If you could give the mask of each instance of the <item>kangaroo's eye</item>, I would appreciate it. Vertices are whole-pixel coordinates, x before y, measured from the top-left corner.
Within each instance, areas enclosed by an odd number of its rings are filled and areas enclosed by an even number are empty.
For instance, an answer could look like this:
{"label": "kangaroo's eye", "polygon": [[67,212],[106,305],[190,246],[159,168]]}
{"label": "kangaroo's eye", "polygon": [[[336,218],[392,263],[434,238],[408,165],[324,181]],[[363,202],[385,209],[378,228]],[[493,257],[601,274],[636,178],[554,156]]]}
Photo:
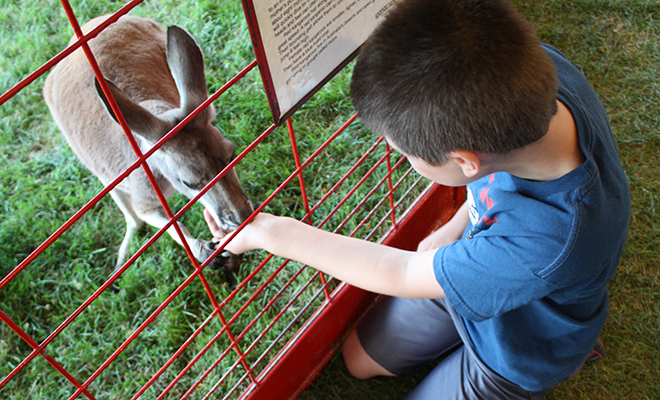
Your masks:
{"label": "kangaroo's eye", "polygon": [[182,180],[180,181],[187,187],[194,190],[198,190],[203,188],[205,184],[204,183],[203,181],[193,182],[189,182]]}

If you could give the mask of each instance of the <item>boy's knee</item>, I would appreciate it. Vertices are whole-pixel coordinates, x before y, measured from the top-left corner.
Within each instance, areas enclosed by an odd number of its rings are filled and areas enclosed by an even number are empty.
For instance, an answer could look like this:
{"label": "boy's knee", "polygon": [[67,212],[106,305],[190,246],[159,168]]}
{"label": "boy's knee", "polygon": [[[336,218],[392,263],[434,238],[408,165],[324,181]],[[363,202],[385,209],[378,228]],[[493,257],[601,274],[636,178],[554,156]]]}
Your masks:
{"label": "boy's knee", "polygon": [[354,327],[349,333],[344,343],[342,350],[342,355],[347,369],[352,376],[359,379],[366,379],[377,376],[393,376],[395,375],[388,371],[370,357],[363,348],[356,331]]}

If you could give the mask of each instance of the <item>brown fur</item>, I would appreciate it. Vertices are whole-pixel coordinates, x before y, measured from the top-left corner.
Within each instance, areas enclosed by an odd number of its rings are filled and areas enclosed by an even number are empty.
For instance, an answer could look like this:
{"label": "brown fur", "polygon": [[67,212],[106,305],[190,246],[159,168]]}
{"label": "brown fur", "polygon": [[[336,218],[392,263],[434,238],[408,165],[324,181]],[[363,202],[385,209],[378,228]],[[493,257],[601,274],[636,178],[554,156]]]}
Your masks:
{"label": "brown fur", "polygon": [[[128,15],[122,17],[88,43],[128,125],[144,153],[181,120],[208,98],[204,75],[203,55],[192,37],[180,28],[170,27],[166,33],[153,21]],[[74,152],[84,165],[106,185],[128,168],[137,158],[98,84],[82,49],[78,49],[56,66],[47,77],[44,88],[44,96],[54,118]],[[191,199],[233,159],[234,147],[211,123],[215,113],[210,105],[150,157],[148,163],[164,195],[168,198],[176,189]],[[126,262],[130,238],[145,222],[158,228],[164,227],[168,219],[143,169],[139,168],[116,186],[111,195],[126,217],[127,231],[119,251],[116,270]],[[231,170],[200,199],[220,226],[226,229],[234,229],[252,213],[252,207],[242,189],[235,171]],[[181,224],[180,226],[193,253],[201,263],[215,250],[210,242],[193,238]],[[108,18],[104,16],[93,19],[81,28],[86,34]],[[182,243],[173,226],[167,231],[177,242]]]}

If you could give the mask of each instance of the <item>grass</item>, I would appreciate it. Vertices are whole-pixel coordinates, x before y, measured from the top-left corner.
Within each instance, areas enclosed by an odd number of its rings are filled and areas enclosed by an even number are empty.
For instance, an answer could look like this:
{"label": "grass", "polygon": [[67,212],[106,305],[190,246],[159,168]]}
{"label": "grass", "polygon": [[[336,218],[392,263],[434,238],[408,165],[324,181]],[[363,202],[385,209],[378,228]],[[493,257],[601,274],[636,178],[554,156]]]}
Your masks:
{"label": "grass", "polygon": [[[660,373],[660,274],[657,261],[660,236],[657,207],[660,202],[660,4],[654,1],[630,0],[516,1],[517,6],[535,24],[542,39],[563,51],[591,81],[608,111],[631,188],[633,206],[629,238],[617,276],[610,285],[611,311],[602,336],[609,354],[605,360],[587,366],[577,377],[559,387],[549,399],[660,399],[655,379]],[[103,187],[76,159],[53,123],[41,95],[43,76],[0,107],[0,274],[2,278]],[[124,232],[123,217],[112,201],[104,199],[0,292],[0,309],[37,341],[41,341],[106,280]],[[47,351],[82,382],[193,272],[184,252],[167,237],[157,241],[122,278],[119,293],[104,293],[49,345]],[[99,398],[121,398],[136,391],[214,309],[198,279],[191,283],[89,388]],[[204,49],[210,91],[216,90],[254,58],[239,1],[146,1],[131,13],[151,17],[165,25],[178,24],[192,32]],[[0,0],[0,94],[63,49],[72,33],[58,1],[45,2]],[[252,70],[242,82],[218,98],[216,126],[242,150],[272,122],[257,70]],[[293,118],[302,159],[310,155],[352,110],[348,95],[349,71],[343,72],[308,102]],[[295,168],[286,129],[278,128],[237,167],[245,190],[256,203],[264,200]],[[424,372],[401,378],[359,381],[349,376],[337,356],[300,399],[401,398],[424,376]],[[303,172],[312,205],[325,194],[373,138],[357,124],[344,133]],[[57,399],[71,396],[71,386],[39,356],[0,391],[0,397],[11,399]],[[0,326],[0,380],[31,351],[3,322]],[[237,336],[300,266],[291,265],[237,318],[231,331]],[[268,211],[300,217],[305,213],[296,179],[268,207]],[[279,264],[275,261],[265,267],[225,308],[229,319]],[[118,9],[124,2],[98,0],[77,2],[73,8],[81,21]],[[222,328],[215,318],[172,368],[178,372]],[[291,289],[245,335],[243,348],[250,343],[295,292]],[[195,235],[207,235],[198,205],[184,217],[184,222]],[[231,292],[221,275],[206,273],[206,278],[220,301]],[[197,365],[210,365],[226,349],[229,341],[223,335]],[[180,396],[205,369],[196,365],[189,375],[171,394]],[[168,372],[143,397],[155,397],[174,376]],[[245,258],[242,278],[264,258],[259,252]],[[230,352],[212,376],[217,378],[238,359]],[[131,245],[134,252],[155,232],[147,228]],[[185,204],[185,198],[175,195],[170,204],[176,210]],[[314,219],[317,224],[329,209],[324,205]],[[294,302],[286,315],[298,312],[301,304]],[[340,223],[333,217],[325,228],[333,229]],[[345,214],[356,204],[350,203],[337,214]],[[247,359],[253,363],[260,353],[257,349]],[[273,341],[278,331],[266,335],[265,342]],[[228,390],[237,380],[233,378],[220,391]],[[332,195],[330,203],[336,203],[340,195]]]}
{"label": "grass", "polygon": [[[229,341],[217,316],[206,321],[214,310],[213,302],[227,301],[221,311],[242,351],[260,339],[245,361],[258,373],[320,303],[318,278],[304,291],[301,286],[315,275],[313,271],[293,262],[274,275],[282,260],[275,260],[265,265],[230,301],[232,290],[222,275],[205,270],[204,279],[215,299],[210,299],[200,279],[194,278],[88,387],[97,398],[123,398],[136,392],[200,326],[206,326],[166,373],[149,388],[142,398],[155,398],[208,343],[208,349],[167,396],[181,396],[218,359],[220,362],[192,398],[207,393],[226,371],[231,371],[238,358]],[[44,77],[40,77],[0,107],[0,246],[0,275],[4,277],[101,189],[102,185],[78,162],[52,120],[41,95]],[[0,309],[32,339],[43,341],[108,278],[125,229],[122,215],[110,199],[103,199],[0,291]],[[192,264],[169,237],[163,237],[147,250],[121,277],[118,293],[104,292],[48,345],[47,352],[77,380],[83,383],[193,272]],[[134,8],[132,14],[154,18],[164,26],[177,24],[192,32],[204,50],[209,91],[217,90],[254,58],[240,2],[187,1],[147,1]],[[5,92],[65,47],[72,33],[59,2],[1,2],[0,11],[0,94]],[[242,150],[273,122],[257,68],[215,102],[217,113],[216,126]],[[353,111],[347,96],[348,70],[308,102],[294,121],[301,158],[305,160]],[[259,204],[295,169],[288,132],[278,127],[237,168],[247,194]],[[344,132],[304,173],[307,193],[312,206],[323,197],[374,139],[357,125]],[[39,355],[0,390],[0,397],[11,399],[68,399],[74,388]],[[2,322],[0,326],[0,380],[31,354],[31,347]],[[305,212],[297,179],[268,204],[267,211],[301,218]],[[119,9],[124,2],[95,1],[74,3],[74,10],[80,22]],[[198,204],[182,218],[193,234],[209,238]],[[262,252],[245,256],[239,278],[244,279],[264,258]],[[235,385],[242,388],[240,365],[215,392],[223,396]],[[333,230],[357,201],[352,199],[325,225]],[[155,233],[148,227],[130,245],[134,252]],[[188,201],[177,194],[169,200],[175,212]],[[344,187],[330,197],[329,204],[336,204],[348,190]],[[313,216],[318,224],[330,209],[326,204]],[[258,288],[274,274],[273,281],[260,293]],[[270,330],[266,329],[282,310],[283,316]],[[273,307],[265,308],[277,293]],[[289,323],[295,329],[283,331]]]}

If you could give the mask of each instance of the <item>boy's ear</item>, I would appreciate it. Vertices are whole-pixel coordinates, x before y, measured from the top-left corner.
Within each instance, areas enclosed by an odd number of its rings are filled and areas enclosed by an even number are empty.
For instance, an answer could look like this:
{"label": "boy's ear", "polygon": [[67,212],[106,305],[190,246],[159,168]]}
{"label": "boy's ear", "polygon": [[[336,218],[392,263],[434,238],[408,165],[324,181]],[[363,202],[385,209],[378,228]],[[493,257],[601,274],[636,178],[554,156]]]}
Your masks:
{"label": "boy's ear", "polygon": [[475,176],[480,172],[481,168],[481,162],[479,158],[476,153],[469,151],[465,151],[460,150],[449,153],[449,157],[451,161],[455,162],[461,169],[463,173],[466,177],[471,178]]}

